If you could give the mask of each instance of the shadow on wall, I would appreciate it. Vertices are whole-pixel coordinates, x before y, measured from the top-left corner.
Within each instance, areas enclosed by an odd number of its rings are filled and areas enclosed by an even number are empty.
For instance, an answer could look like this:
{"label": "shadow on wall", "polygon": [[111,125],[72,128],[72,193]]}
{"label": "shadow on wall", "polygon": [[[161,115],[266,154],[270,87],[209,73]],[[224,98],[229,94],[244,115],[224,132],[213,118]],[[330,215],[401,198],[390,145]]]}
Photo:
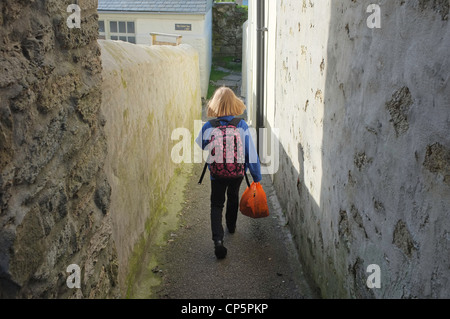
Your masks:
{"label": "shadow on wall", "polygon": [[[300,261],[305,268],[305,277],[308,281],[309,286],[313,289],[315,296],[321,296],[319,287],[314,282],[313,277],[308,275],[313,273],[315,267],[311,267],[311,264],[304,262],[307,260],[313,260],[319,257],[315,247],[316,242],[320,242],[321,233],[319,228],[309,231],[302,231],[308,229],[309,225],[318,225],[315,216],[307,213],[310,211],[318,212],[319,208],[305,184],[304,167],[304,150],[302,145],[298,143],[298,163],[293,163],[291,158],[287,153],[282,144],[273,134],[271,138],[276,139],[270,143],[278,146],[279,158],[278,168],[273,176],[273,183],[276,187],[277,196],[279,201],[282,206],[282,213],[286,216],[292,233],[292,237],[298,251],[300,252],[299,257]],[[267,123],[266,123],[266,129],[271,133],[273,128]],[[274,154],[267,154],[271,160],[274,160]],[[270,164],[273,169],[274,164],[271,162],[266,164]],[[310,207],[306,207],[305,203],[308,203]],[[319,237],[315,236],[317,233]]]}
{"label": "shadow on wall", "polygon": [[[333,224],[324,226],[322,214],[326,214],[316,201],[310,191],[311,185],[305,185],[305,147],[299,143],[297,145],[298,163],[294,163],[280,142],[279,153],[279,170],[280,174],[273,174],[273,181],[277,188],[277,195],[283,208],[283,213],[287,218],[298,253],[311,287],[316,291],[316,296],[329,297],[349,297],[350,291],[354,291],[354,287],[363,287],[366,292],[365,296],[360,293],[359,297],[368,298],[375,297],[365,286],[367,277],[362,259],[357,259],[356,264],[349,268],[345,276],[352,281],[348,284],[344,284],[343,279],[338,277],[335,261],[327,252],[326,246],[331,243],[326,242],[329,230],[323,228],[335,228]],[[339,214],[339,219],[336,224],[338,237],[332,242],[336,249],[336,254],[347,257],[351,240],[350,233],[350,223],[342,210]]]}
{"label": "shadow on wall", "polygon": [[[322,174],[320,205],[322,227],[332,229],[327,239],[322,239],[319,227],[314,244],[309,254],[323,266],[312,270],[320,288],[328,287],[325,295],[332,297],[343,296],[362,298],[398,298],[449,297],[449,253],[441,253],[449,250],[449,220],[446,216],[450,208],[449,193],[450,150],[448,77],[450,66],[448,55],[449,32],[448,23],[448,1],[383,2],[381,6],[381,28],[370,29],[365,22],[370,13],[364,14],[371,1],[345,2],[332,1],[327,53],[317,71],[326,69],[326,81],[324,95]],[[366,288],[366,267],[370,264],[378,264],[381,270],[381,289]],[[300,207],[300,225],[304,215]]]}
{"label": "shadow on wall", "polygon": [[[324,298],[441,298],[450,296],[449,253],[449,238],[450,220],[445,216],[450,209],[450,159],[449,108],[450,100],[448,84],[450,64],[447,49],[450,38],[448,23],[448,2],[438,1],[383,2],[380,6],[381,28],[369,28],[367,23],[369,0],[355,2],[351,1],[303,2],[285,1],[278,3],[277,22],[276,75],[276,103],[273,121],[280,130],[280,167],[273,180],[305,268],[317,284]],[[368,265],[379,265],[381,288],[368,289],[366,282],[369,276]]]}

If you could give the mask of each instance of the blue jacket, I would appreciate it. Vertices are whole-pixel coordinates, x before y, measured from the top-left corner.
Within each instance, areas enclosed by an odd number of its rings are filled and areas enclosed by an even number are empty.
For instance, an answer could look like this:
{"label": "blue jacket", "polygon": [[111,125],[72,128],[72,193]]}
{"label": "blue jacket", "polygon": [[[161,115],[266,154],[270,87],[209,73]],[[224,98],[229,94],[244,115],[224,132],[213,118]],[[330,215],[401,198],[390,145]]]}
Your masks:
{"label": "blue jacket", "polygon": [[[248,129],[247,123],[243,120],[241,120],[236,128],[241,129],[241,138],[245,146],[245,171],[249,169],[253,179],[256,182],[260,182],[262,179],[260,164],[260,162],[253,140]],[[211,123],[210,125],[209,120],[203,127],[196,140],[196,142],[203,150],[209,144],[210,130],[205,134],[205,131],[212,128]],[[217,119],[222,120],[221,124],[225,125],[227,121],[228,122],[232,120],[235,116],[224,116]],[[211,180],[215,179],[211,175]]]}

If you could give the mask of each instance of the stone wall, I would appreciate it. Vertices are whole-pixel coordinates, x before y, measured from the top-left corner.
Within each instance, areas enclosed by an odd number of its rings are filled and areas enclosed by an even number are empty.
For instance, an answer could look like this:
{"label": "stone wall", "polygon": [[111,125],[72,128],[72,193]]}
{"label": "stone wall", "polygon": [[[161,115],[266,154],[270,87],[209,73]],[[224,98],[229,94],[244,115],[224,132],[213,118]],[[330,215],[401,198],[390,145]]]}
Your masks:
{"label": "stone wall", "polygon": [[[373,1],[285,1],[278,2],[277,12],[276,67],[276,89],[274,122],[269,125],[280,129],[280,169],[274,177],[274,182],[296,240],[302,260],[320,288],[324,297],[401,298],[450,298],[450,253],[449,220],[450,204],[450,90],[449,85],[450,63],[448,49],[450,34],[448,19],[449,1],[378,1],[381,9],[381,29],[369,29],[365,20],[371,15],[365,11]],[[369,264],[378,264],[381,270],[381,288],[368,289],[366,285]]]}
{"label": "stone wall", "polygon": [[[103,167],[107,151],[107,142],[100,113],[102,80],[100,50],[97,44],[97,1],[82,0],[78,2],[82,10],[81,28],[69,29],[66,24],[68,14],[65,8],[74,1],[49,0],[45,1],[27,1],[5,0],[0,3],[0,66],[0,209],[0,297],[15,298],[93,298],[114,297],[118,295],[117,284],[118,265],[116,252],[112,236],[112,222],[109,210],[109,187]],[[81,267],[81,289],[69,289],[65,282],[69,275],[66,270],[72,263]]]}
{"label": "stone wall", "polygon": [[[127,274],[133,280],[133,265],[139,262],[140,250],[149,238],[162,210],[158,206],[176,167],[171,160],[171,132],[176,127],[191,127],[201,115],[199,68],[198,55],[190,46],[144,48],[121,42],[98,42],[97,1],[89,0],[77,1],[82,10],[81,28],[68,29],[66,7],[74,1],[51,0],[43,1],[7,1],[0,3],[0,61],[1,65],[0,90],[0,298],[111,298],[127,296]],[[81,289],[69,289],[67,267],[73,264],[80,266]]]}
{"label": "stone wall", "polygon": [[242,58],[242,47],[243,25],[247,19],[247,11],[232,2],[225,2],[221,3],[215,3],[213,7],[213,42],[212,46],[213,50],[213,57],[217,57],[232,56],[238,58]]}
{"label": "stone wall", "polygon": [[103,66],[103,94],[102,109],[106,122],[105,128],[107,139],[108,154],[105,167],[111,189],[111,211],[113,222],[113,236],[116,242],[119,265],[119,281],[125,295],[125,288],[131,289],[146,243],[151,240],[154,228],[164,211],[161,202],[168,185],[178,166],[171,159],[172,148],[175,144],[171,139],[172,131],[176,128],[186,128],[193,132],[194,120],[201,119],[201,95],[199,65],[199,57],[197,51],[188,45],[172,46],[143,46],[111,41],[100,41]]}

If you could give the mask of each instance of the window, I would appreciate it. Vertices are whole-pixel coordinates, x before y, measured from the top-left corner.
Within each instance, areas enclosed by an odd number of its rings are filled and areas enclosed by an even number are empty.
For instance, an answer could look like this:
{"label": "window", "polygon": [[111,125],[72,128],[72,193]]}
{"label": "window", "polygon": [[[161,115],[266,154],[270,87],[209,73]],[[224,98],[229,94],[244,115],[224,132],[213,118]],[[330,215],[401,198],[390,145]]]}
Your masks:
{"label": "window", "polygon": [[105,22],[100,20],[98,23],[99,23],[99,39],[106,39],[105,32]]}
{"label": "window", "polygon": [[109,21],[109,36],[111,40],[119,40],[132,43],[136,43],[135,27],[135,23],[132,21]]}
{"label": "window", "polygon": [[110,21],[110,32],[112,33],[116,33],[118,32],[117,27],[117,22],[115,21]]}
{"label": "window", "polygon": [[119,40],[132,43],[136,43],[135,21],[111,21],[99,20],[99,39],[104,39]]}

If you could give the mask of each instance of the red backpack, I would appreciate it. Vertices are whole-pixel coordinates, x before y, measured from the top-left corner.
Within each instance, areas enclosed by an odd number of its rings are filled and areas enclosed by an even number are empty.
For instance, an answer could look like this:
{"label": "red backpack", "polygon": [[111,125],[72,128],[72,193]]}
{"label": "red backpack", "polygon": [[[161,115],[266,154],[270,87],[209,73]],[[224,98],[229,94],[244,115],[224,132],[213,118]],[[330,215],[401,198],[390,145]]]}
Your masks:
{"label": "red backpack", "polygon": [[222,125],[220,119],[215,119],[209,121],[213,129],[210,136],[210,142],[207,146],[209,153],[208,159],[203,170],[199,183],[200,185],[203,179],[208,163],[210,164],[210,171],[212,176],[217,179],[231,179],[243,177],[245,173],[245,158],[244,147],[240,135],[240,130],[236,127],[242,119],[238,118],[235,118],[230,121],[221,120],[227,122],[226,125]]}

